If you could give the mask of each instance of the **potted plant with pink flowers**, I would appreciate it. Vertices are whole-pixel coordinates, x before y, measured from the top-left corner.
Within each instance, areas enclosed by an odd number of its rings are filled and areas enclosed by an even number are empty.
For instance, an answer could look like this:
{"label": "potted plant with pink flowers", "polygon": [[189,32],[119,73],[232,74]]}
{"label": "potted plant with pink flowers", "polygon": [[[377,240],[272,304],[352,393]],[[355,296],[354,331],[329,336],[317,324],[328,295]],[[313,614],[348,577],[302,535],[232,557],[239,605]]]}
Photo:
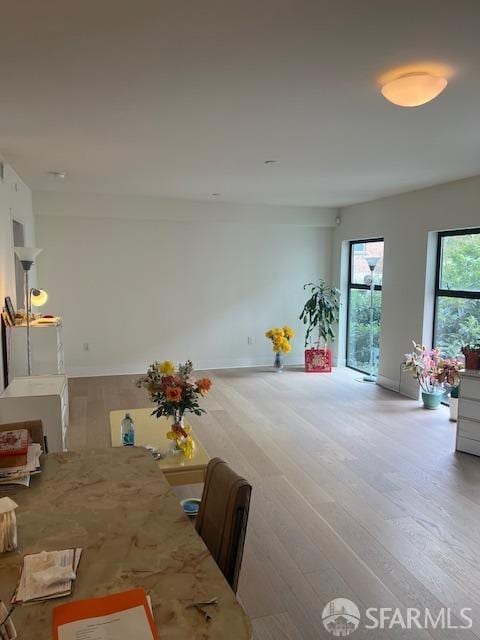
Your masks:
{"label": "potted plant with pink flowers", "polygon": [[414,348],[413,352],[405,355],[406,360],[404,366],[405,370],[409,371],[418,382],[422,392],[423,407],[426,409],[434,410],[439,408],[445,392],[443,383],[439,380],[441,360],[442,360],[439,348],[428,349],[424,346],[413,341]]}
{"label": "potted plant with pink flowers", "polygon": [[422,393],[423,406],[426,409],[434,410],[439,408],[446,392],[445,384],[449,387],[456,388],[459,383],[459,372],[461,368],[461,362],[455,358],[444,359],[441,355],[440,349],[437,347],[430,349],[413,341],[414,348],[413,352],[405,355],[406,360],[404,366],[407,371],[411,372],[413,376],[419,383]]}

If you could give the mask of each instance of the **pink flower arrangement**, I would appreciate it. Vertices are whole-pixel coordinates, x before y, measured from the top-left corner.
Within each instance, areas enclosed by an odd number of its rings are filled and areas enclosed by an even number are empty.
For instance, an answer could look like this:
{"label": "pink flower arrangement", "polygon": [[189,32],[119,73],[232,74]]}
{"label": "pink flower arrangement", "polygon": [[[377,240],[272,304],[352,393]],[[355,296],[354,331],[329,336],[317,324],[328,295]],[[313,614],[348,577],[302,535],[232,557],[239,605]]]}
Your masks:
{"label": "pink flower arrangement", "polygon": [[458,386],[459,382],[459,373],[463,366],[461,361],[456,358],[445,359],[441,357],[440,349],[437,347],[430,349],[413,341],[414,349],[412,353],[405,355],[406,360],[404,366],[405,370],[410,371],[419,384],[422,390],[426,393],[433,393],[441,391],[446,384],[452,387]]}

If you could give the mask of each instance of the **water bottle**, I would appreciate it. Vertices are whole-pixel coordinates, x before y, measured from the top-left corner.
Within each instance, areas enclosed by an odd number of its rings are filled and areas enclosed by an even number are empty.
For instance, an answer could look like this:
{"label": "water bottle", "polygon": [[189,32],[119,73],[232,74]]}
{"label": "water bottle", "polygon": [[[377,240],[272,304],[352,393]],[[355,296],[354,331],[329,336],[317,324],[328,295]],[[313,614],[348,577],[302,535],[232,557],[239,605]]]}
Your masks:
{"label": "water bottle", "polygon": [[121,423],[121,441],[123,446],[134,446],[135,442],[135,426],[133,421],[129,413],[126,413],[124,418]]}

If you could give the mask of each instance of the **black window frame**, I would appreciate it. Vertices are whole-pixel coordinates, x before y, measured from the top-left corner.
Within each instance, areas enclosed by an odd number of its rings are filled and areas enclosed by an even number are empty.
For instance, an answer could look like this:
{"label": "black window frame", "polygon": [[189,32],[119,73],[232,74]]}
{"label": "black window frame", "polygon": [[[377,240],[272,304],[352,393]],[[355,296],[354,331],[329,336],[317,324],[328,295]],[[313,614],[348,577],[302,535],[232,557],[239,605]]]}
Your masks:
{"label": "black window frame", "polygon": [[[347,367],[358,372],[368,374],[369,372],[358,368],[348,364],[349,352],[348,348],[349,344],[350,326],[350,290],[355,289],[370,290],[370,286],[364,284],[352,283],[352,267],[353,245],[358,244],[366,244],[380,242],[385,242],[384,237],[375,237],[377,238],[359,239],[349,241],[348,279],[347,298],[346,332],[345,361]],[[374,290],[378,291],[382,291],[382,285],[374,284]]]}
{"label": "black window frame", "polygon": [[442,260],[442,242],[443,238],[447,237],[480,234],[480,227],[468,228],[437,232],[437,239],[436,268],[435,280],[434,303],[433,314],[432,347],[436,345],[437,332],[436,321],[437,317],[438,297],[445,297],[469,299],[476,299],[480,300],[480,291],[476,292],[467,290],[455,289],[445,289],[440,287]]}

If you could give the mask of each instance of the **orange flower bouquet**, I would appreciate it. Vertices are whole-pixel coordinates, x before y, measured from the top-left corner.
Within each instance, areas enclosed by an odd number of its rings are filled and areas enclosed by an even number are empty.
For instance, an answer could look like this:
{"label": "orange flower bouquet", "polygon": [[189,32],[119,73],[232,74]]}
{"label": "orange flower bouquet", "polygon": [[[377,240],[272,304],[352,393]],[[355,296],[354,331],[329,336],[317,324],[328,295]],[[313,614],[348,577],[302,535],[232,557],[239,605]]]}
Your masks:
{"label": "orange flower bouquet", "polygon": [[192,379],[193,363],[189,360],[176,368],[172,362],[168,361],[154,363],[148,368],[147,373],[136,381],[137,387],[146,389],[150,398],[157,406],[151,413],[158,418],[162,416],[172,417],[172,428],[167,437],[175,442],[177,447],[188,457],[192,457],[194,444],[190,434],[192,429],[184,424],[184,414],[189,412],[199,415],[206,412],[199,404],[200,399],[209,392],[213,382],[208,378],[203,378],[196,380]]}

